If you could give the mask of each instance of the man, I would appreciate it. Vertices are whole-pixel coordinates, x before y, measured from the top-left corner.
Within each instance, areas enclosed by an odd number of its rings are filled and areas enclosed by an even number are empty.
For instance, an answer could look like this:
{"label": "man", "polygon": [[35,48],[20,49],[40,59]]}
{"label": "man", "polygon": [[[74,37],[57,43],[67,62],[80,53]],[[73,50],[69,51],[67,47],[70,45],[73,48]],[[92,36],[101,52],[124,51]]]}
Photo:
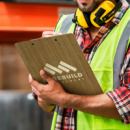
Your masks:
{"label": "man", "polygon": [[[130,130],[130,125],[123,125],[130,123],[130,84],[130,66],[129,62],[130,56],[130,50],[129,46],[130,40],[130,16],[129,18],[130,13],[129,6],[126,0],[122,0],[121,3],[122,3],[121,7],[117,10],[112,18],[109,22],[101,24],[101,27],[95,27],[94,24],[90,24],[88,27],[84,27],[76,20],[76,22],[72,24],[68,30],[64,32],[68,26],[64,25],[70,16],[62,16],[56,27],[55,32],[43,32],[43,37],[47,37],[52,35],[56,35],[59,33],[66,33],[70,32],[74,34],[78,42],[96,77],[104,92],[104,94],[94,95],[83,95],[85,96],[70,94],[65,92],[63,88],[60,84],[50,77],[42,69],[40,72],[42,78],[49,83],[46,85],[41,84],[34,80],[29,75],[29,81],[32,87],[33,91],[37,96],[38,102],[41,107],[46,111],[52,111],[55,107],[55,111],[51,129],[54,130],[89,130]],[[80,10],[91,17],[93,11],[99,7],[105,0],[75,0],[77,5]],[[110,0],[114,5],[118,5],[119,0]],[[70,21],[72,20],[75,21],[72,17]],[[53,103],[55,105],[49,105]],[[93,21],[91,20],[92,23],[95,19]]]}

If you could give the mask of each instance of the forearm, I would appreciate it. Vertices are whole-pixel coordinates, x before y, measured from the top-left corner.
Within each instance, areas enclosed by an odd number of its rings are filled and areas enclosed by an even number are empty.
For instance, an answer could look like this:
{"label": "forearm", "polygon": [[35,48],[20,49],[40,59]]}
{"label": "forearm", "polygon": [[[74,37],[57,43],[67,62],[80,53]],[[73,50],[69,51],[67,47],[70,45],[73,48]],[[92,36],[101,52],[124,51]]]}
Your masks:
{"label": "forearm", "polygon": [[[38,102],[41,101],[42,103],[47,102],[48,102],[51,104],[55,104],[65,108],[73,108],[77,110],[83,111],[83,112],[87,113],[104,117],[108,118],[119,119],[121,120],[122,119],[120,115],[119,115],[117,110],[112,99],[106,94],[95,95],[87,96],[88,95],[84,96],[71,94],[65,92],[63,88],[60,84],[50,77],[43,71],[41,71],[41,77],[49,83],[45,85],[41,84],[34,80],[30,77],[30,83],[34,92],[38,97]],[[42,108],[45,108],[43,104],[43,106],[39,104]]]}
{"label": "forearm", "polygon": [[95,95],[89,96],[84,96],[68,94],[64,100],[65,100],[64,102],[64,106],[62,107],[69,108],[74,108],[74,109],[82,111],[86,113],[95,115],[108,118],[117,119],[122,120],[122,118],[119,114],[114,104],[114,103],[110,97],[106,94]]}

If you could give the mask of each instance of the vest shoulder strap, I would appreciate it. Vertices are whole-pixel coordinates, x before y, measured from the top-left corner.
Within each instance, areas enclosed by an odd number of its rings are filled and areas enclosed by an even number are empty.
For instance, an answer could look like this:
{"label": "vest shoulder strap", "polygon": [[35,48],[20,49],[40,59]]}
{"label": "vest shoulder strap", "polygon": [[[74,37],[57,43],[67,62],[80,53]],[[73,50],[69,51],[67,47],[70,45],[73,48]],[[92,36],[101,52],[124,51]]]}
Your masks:
{"label": "vest shoulder strap", "polygon": [[55,29],[55,32],[65,34],[68,32],[71,27],[72,23],[73,24],[72,20],[74,16],[74,12],[73,14],[66,15],[62,15],[58,22],[58,23]]}
{"label": "vest shoulder strap", "polygon": [[121,70],[122,66],[126,52],[128,48],[130,43],[129,38],[130,40],[130,16],[129,18],[130,9],[128,9],[123,19],[122,20],[121,25],[123,26],[126,20],[128,21],[124,28],[123,32],[119,41],[116,53],[115,55],[113,67],[114,67],[114,74],[113,78],[114,76],[114,81],[113,85],[114,89],[119,87],[120,85],[120,75],[119,77]]}

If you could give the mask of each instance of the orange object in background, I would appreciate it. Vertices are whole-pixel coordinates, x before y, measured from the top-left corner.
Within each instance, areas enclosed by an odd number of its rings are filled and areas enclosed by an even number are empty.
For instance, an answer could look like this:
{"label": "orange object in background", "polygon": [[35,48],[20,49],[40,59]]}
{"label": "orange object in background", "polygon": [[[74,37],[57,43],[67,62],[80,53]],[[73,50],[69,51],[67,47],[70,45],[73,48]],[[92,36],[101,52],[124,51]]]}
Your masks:
{"label": "orange object in background", "polygon": [[15,46],[14,48],[14,43],[21,41],[25,41],[27,40],[39,38],[42,36],[42,32],[45,31],[50,30],[52,31],[56,25],[59,18],[62,13],[69,13],[73,11],[75,11],[75,6],[63,5],[44,4],[14,3],[10,3],[0,2],[0,90],[31,90],[30,86],[28,82],[28,72],[24,64],[16,50]]}
{"label": "orange object in background", "polygon": [[[41,37],[41,33],[44,31],[49,30],[53,30],[60,16],[60,13],[64,12],[63,10],[75,10],[75,6],[71,5],[64,5],[42,4],[16,3],[8,3],[0,2],[0,43],[7,42],[14,42],[27,40],[29,39]],[[60,11],[61,9],[61,12]]]}

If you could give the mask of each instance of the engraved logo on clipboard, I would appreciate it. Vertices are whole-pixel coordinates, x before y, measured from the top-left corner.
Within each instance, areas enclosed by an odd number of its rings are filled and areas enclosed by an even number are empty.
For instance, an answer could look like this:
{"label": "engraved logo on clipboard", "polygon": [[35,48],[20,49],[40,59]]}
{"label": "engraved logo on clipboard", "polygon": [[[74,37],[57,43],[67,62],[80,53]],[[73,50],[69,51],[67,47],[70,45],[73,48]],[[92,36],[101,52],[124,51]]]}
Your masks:
{"label": "engraved logo on clipboard", "polygon": [[[58,81],[61,81],[61,79],[63,83],[63,81],[67,82],[70,82],[80,80],[82,80],[80,79],[84,80],[83,75],[82,73],[76,73],[77,70],[78,69],[62,61],[61,60],[58,66],[59,67],[55,67],[47,63],[46,64],[44,68],[44,69],[46,72],[51,74],[52,75],[54,76],[52,78]],[[56,73],[60,75],[56,76],[55,75]],[[66,74],[63,74],[64,71]],[[70,73],[73,72],[75,73]]]}

